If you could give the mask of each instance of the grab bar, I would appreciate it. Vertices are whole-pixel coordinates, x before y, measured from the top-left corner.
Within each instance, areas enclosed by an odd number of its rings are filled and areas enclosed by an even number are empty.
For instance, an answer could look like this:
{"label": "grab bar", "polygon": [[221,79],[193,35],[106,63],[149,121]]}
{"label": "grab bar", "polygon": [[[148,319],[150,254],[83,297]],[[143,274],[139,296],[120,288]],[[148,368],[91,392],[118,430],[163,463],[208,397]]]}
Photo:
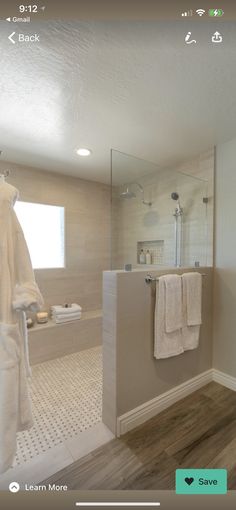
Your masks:
{"label": "grab bar", "polygon": [[[146,278],[145,276],[145,281],[147,284],[151,284],[150,283],[159,281],[159,277],[154,277],[150,274],[147,274]],[[204,277],[208,275],[205,273],[200,273],[202,277],[203,275]],[[164,276],[163,274],[162,276]],[[182,276],[181,274],[180,276]]]}

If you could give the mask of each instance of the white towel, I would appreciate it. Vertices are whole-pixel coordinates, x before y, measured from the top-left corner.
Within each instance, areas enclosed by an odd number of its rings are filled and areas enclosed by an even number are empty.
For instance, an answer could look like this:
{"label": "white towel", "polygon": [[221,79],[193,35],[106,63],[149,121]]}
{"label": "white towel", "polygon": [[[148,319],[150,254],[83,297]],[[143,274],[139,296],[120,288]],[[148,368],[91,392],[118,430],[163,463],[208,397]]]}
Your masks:
{"label": "white towel", "polygon": [[[178,329],[169,333],[166,330],[166,286],[165,282],[166,278],[166,275],[160,277],[156,285],[156,295],[155,318],[154,343],[154,357],[158,359],[166,358],[178,355],[184,352],[182,334],[182,330]],[[181,299],[181,293],[178,298]]]}
{"label": "white towel", "polygon": [[68,317],[63,319],[61,318],[55,318],[54,320],[56,324],[60,324],[64,323],[71,322],[81,319],[81,314],[77,314],[79,315],[72,317],[68,316]]}
{"label": "white towel", "polygon": [[71,303],[73,304],[69,307],[67,307],[60,305],[55,305],[51,306],[52,313],[53,312],[54,312],[59,315],[60,314],[68,314],[78,311],[76,312],[81,312],[82,309],[81,306],[75,303]]}
{"label": "white towel", "polygon": [[165,299],[165,330],[168,334],[182,328],[182,280],[180,275],[174,274],[165,275],[164,281],[166,290]]}
{"label": "white towel", "polygon": [[81,312],[74,312],[70,314],[60,314],[52,313],[52,318],[55,319],[62,319],[60,320],[71,318],[71,319],[81,317]]}
{"label": "white towel", "polygon": [[187,322],[188,326],[193,326],[202,324],[201,311],[202,289],[202,275],[197,272],[190,272],[188,273],[184,273],[182,277],[183,279],[183,284],[185,283],[186,287],[187,301]]}
{"label": "white towel", "polygon": [[183,289],[183,330],[182,328],[184,350],[190,350],[194,349],[198,347],[199,343],[200,326],[202,322],[201,313],[202,289],[202,278],[201,274],[196,272],[194,273],[185,273],[182,275]]}

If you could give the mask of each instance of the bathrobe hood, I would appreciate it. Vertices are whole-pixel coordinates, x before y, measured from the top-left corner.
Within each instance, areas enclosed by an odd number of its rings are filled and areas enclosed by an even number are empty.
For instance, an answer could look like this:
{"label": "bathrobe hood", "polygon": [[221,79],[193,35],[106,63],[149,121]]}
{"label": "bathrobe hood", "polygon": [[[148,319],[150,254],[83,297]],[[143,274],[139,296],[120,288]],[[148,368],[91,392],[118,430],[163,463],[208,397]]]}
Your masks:
{"label": "bathrobe hood", "polygon": [[43,299],[36,283],[28,250],[22,230],[14,210],[14,205],[18,195],[17,189],[3,181],[0,181],[0,473],[6,471],[12,464],[16,450],[16,431],[28,429],[32,426],[32,418],[27,379],[27,374],[29,370],[28,361],[27,330],[25,326],[25,310],[38,311],[43,304]]}

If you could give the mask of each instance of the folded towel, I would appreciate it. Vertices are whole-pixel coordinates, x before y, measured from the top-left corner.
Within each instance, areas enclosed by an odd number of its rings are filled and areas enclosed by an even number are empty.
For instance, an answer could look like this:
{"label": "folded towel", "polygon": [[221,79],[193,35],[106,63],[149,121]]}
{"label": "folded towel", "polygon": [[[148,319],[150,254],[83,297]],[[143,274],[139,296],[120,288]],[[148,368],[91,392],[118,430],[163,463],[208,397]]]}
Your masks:
{"label": "folded towel", "polygon": [[81,317],[82,312],[80,311],[76,312],[74,312],[70,314],[57,314],[53,312],[52,314],[52,318],[55,319],[65,319],[69,318],[74,319],[72,318],[77,318],[78,316]]}
{"label": "folded towel", "polygon": [[183,289],[183,330],[182,328],[183,342],[184,350],[191,350],[197,348],[199,343],[200,325],[202,323],[201,314],[202,286],[202,277],[200,273],[194,272],[196,273],[185,273],[182,275]]}
{"label": "folded towel", "polygon": [[158,359],[165,358],[178,355],[184,352],[182,334],[181,328],[171,332],[166,332],[166,276],[161,276],[158,283],[156,285],[156,294],[155,317],[154,344],[154,357]]}
{"label": "folded towel", "polygon": [[81,319],[81,314],[76,315],[78,316],[63,318],[65,319],[58,318],[54,319],[54,321],[56,324],[60,324],[64,323],[71,322]]}
{"label": "folded towel", "polygon": [[197,272],[190,272],[188,273],[184,273],[182,277],[183,279],[183,284],[185,283],[186,287],[187,311],[187,322],[188,326],[193,326],[202,324],[201,312],[202,290],[202,275]]}
{"label": "folded towel", "polygon": [[60,305],[55,305],[51,306],[51,310],[59,315],[60,314],[69,314],[77,311],[80,312],[81,312],[82,309],[81,306],[75,303],[71,303],[73,304],[69,307],[67,307]]}
{"label": "folded towel", "polygon": [[174,274],[165,275],[165,280],[164,278],[166,292],[165,293],[165,330],[168,334],[182,328],[182,280],[180,275]]}

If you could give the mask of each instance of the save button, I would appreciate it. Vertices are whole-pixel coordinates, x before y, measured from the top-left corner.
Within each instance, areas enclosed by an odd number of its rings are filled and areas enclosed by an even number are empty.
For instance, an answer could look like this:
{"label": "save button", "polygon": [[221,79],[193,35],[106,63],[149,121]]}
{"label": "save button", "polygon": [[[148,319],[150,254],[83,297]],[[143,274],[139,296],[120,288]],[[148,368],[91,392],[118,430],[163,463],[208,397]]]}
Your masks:
{"label": "save button", "polygon": [[176,469],[176,494],[227,494],[227,469]]}

